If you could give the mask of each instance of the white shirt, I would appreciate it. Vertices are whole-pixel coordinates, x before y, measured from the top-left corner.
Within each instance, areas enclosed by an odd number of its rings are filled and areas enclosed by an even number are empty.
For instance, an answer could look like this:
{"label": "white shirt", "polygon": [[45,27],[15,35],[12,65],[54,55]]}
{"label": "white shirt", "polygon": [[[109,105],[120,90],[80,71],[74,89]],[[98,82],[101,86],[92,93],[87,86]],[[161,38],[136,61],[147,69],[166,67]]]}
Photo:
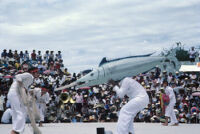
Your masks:
{"label": "white shirt", "polygon": [[11,109],[9,107],[3,114],[1,121],[3,123],[10,123],[10,120],[12,116],[11,111]]}
{"label": "white shirt", "polygon": [[42,95],[41,92],[42,94],[41,88],[35,88],[34,90],[36,98],[37,98],[37,103],[44,103],[45,104],[49,103],[50,97],[49,98],[49,94],[47,91],[46,93]]}
{"label": "white shirt", "polygon": [[196,51],[195,50],[191,50],[189,51],[190,57],[191,58],[195,58],[195,55]]}
{"label": "white shirt", "polygon": [[169,95],[170,100],[170,104],[175,104],[176,102],[175,94],[174,93],[173,88],[172,88],[168,86],[165,88],[165,92],[168,96]]}
{"label": "white shirt", "polygon": [[5,96],[1,95],[0,98],[0,111],[4,111],[4,107],[3,106],[5,102]]}
{"label": "white shirt", "polygon": [[145,90],[141,84],[140,84],[135,80],[129,77],[127,77],[123,79],[121,83],[121,87],[120,88],[117,86],[114,87],[114,89],[117,93],[117,95],[121,98],[125,97],[123,96],[126,95],[131,99],[137,97],[142,97],[147,96],[147,94]]}

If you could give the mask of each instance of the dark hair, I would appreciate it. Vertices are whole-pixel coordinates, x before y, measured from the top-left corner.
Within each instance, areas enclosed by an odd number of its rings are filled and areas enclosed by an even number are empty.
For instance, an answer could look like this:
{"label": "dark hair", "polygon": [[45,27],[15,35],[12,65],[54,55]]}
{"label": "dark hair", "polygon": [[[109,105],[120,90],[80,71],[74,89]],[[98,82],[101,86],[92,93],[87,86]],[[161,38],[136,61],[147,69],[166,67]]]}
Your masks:
{"label": "dark hair", "polygon": [[163,85],[165,82],[168,86],[168,81],[167,80],[163,80]]}
{"label": "dark hair", "polygon": [[37,70],[38,72],[38,68],[36,67],[30,67],[28,70],[28,72],[32,72]]}

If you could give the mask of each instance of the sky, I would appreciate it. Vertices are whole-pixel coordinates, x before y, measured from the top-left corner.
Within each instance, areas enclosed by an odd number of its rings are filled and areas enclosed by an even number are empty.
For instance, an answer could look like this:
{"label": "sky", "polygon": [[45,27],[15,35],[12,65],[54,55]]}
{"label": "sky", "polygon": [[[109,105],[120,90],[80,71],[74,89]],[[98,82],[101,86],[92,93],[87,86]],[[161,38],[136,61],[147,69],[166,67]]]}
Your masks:
{"label": "sky", "polygon": [[154,52],[160,52],[164,49],[167,49],[175,46],[176,42],[180,42],[188,49],[192,46],[200,46],[200,0],[0,0],[0,52],[4,49],[9,49],[21,51],[28,50],[30,54],[34,48],[37,51],[41,50],[44,55],[46,50],[54,51],[55,54],[59,49],[62,53],[65,67],[71,72],[75,72],[77,73],[86,69],[93,69],[98,67],[98,65],[103,57],[114,58],[124,57],[125,56],[146,54]]}

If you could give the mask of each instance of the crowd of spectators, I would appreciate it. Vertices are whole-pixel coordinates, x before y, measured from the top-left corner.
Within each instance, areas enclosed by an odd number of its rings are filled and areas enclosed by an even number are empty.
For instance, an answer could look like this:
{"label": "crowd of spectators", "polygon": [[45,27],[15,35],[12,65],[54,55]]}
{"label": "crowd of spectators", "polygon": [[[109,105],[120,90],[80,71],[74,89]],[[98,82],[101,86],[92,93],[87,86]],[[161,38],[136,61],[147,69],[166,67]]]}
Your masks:
{"label": "crowd of spectators", "polygon": [[[74,87],[69,90],[54,92],[54,89],[63,85],[68,84],[83,76],[82,75],[68,72],[67,68],[64,67],[61,51],[58,51],[55,55],[53,51],[46,51],[43,56],[40,51],[36,52],[34,49],[30,55],[26,49],[26,52],[14,50],[16,51],[9,50],[8,53],[6,49],[1,53],[0,66],[0,118],[5,110],[10,107],[9,102],[7,99],[7,94],[10,86],[16,74],[21,73],[26,70],[30,66],[38,67],[39,77],[35,79],[34,84],[29,88],[42,87],[47,88],[50,96],[50,100],[47,106],[45,117],[45,123],[56,122],[116,122],[118,117],[119,111],[128,101],[129,98],[126,95],[123,99],[119,99],[110,85],[104,84],[91,87],[78,88]],[[177,72],[174,74],[170,72],[162,71],[158,68],[147,73],[134,76],[134,77],[146,90],[150,99],[149,105],[145,109],[138,113],[135,119],[136,122],[164,122],[164,118],[160,102],[160,92],[163,87],[162,84],[163,80],[167,80],[169,84],[174,90],[177,102],[175,109],[176,115],[180,123],[200,123],[200,96],[196,93],[200,92],[200,77],[198,73],[183,73]],[[63,100],[62,96],[66,96],[65,100]]]}

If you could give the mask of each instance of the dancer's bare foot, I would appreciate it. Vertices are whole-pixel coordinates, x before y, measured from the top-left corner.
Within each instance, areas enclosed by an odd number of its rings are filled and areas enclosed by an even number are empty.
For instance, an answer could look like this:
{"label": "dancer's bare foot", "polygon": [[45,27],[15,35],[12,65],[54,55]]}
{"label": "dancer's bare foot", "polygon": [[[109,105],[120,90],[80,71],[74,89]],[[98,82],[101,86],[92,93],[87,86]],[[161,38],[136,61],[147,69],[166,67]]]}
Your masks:
{"label": "dancer's bare foot", "polygon": [[165,126],[168,126],[168,123],[164,123],[161,125]]}
{"label": "dancer's bare foot", "polygon": [[180,123],[175,123],[170,126],[178,126],[179,124]]}
{"label": "dancer's bare foot", "polygon": [[19,134],[19,133],[13,130],[12,129],[11,134]]}
{"label": "dancer's bare foot", "polygon": [[43,126],[42,122],[39,122],[39,127],[43,127]]}

